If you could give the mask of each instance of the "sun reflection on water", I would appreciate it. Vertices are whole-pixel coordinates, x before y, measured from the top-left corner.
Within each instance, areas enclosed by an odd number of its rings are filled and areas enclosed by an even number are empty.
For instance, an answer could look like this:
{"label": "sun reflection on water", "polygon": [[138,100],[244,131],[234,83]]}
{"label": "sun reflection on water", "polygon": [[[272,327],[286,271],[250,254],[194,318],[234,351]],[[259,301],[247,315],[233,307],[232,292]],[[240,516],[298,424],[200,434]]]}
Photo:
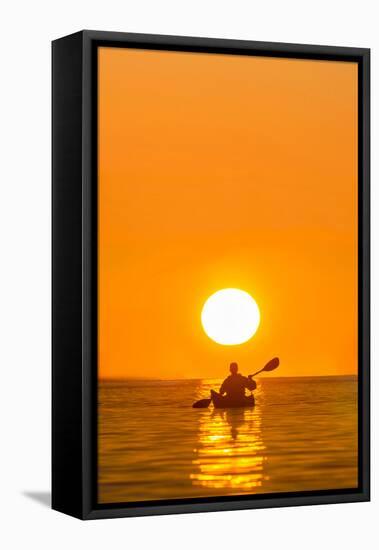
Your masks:
{"label": "sun reflection on water", "polygon": [[198,443],[194,451],[196,456],[192,462],[194,471],[190,476],[193,485],[211,489],[226,489],[232,493],[257,491],[270,478],[263,472],[266,459],[265,452],[266,448],[263,441],[261,425],[262,421],[260,408],[258,403],[255,408],[222,410],[212,409],[199,411],[199,422]]}

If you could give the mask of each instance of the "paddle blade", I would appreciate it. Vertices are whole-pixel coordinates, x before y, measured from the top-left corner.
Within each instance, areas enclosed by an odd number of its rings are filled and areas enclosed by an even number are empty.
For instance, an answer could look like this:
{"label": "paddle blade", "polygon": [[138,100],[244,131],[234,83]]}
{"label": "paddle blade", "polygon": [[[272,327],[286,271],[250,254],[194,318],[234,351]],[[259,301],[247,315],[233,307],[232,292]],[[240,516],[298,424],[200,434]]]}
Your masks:
{"label": "paddle blade", "polygon": [[274,370],[278,367],[280,362],[278,357],[276,357],[274,358],[268,362],[262,370],[263,371],[270,371]]}
{"label": "paddle blade", "polygon": [[211,401],[211,399],[207,398],[209,399],[202,399],[196,402],[191,406],[194,408],[206,408],[210,405]]}

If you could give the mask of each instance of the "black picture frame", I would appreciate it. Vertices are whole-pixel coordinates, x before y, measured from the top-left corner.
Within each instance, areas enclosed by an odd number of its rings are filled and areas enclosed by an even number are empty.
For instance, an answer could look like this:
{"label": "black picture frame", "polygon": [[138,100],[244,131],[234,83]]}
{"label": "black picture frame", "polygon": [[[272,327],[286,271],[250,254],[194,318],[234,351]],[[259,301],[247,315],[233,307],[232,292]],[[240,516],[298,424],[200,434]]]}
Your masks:
{"label": "black picture frame", "polygon": [[[292,44],[94,31],[86,30],[55,40],[52,44],[52,76],[53,114],[52,130],[53,230],[52,270],[52,508],[81,519],[87,519],[228,510],[366,501],[370,498],[370,192],[370,50],[361,48]],[[253,56],[349,61],[358,62],[359,88],[359,144],[358,157],[359,183],[358,260],[359,264],[358,391],[359,451],[359,487],[352,489],[188,499],[103,505],[97,504],[97,271],[97,49],[102,46]]]}

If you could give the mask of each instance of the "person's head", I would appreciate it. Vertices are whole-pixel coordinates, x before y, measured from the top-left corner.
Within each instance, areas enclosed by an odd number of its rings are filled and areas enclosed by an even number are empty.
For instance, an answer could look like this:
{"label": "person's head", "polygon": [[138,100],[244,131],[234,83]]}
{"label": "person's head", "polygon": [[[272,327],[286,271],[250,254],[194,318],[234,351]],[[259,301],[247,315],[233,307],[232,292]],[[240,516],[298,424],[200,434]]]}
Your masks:
{"label": "person's head", "polygon": [[230,368],[230,373],[233,374],[237,374],[238,370],[238,364],[236,362],[232,362],[230,365],[229,370]]}

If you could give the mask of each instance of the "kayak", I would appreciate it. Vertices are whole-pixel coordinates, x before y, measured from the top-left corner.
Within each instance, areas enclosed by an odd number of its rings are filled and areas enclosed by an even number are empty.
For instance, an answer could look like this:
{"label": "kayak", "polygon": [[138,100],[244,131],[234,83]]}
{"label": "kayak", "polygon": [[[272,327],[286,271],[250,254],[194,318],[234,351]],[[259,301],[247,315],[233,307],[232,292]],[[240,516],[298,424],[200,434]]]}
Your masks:
{"label": "kayak", "polygon": [[212,390],[211,395],[212,402],[215,408],[229,408],[254,407],[255,403],[254,395],[246,396],[241,399],[235,400],[236,399],[231,399],[226,396],[222,396],[218,393]]}

